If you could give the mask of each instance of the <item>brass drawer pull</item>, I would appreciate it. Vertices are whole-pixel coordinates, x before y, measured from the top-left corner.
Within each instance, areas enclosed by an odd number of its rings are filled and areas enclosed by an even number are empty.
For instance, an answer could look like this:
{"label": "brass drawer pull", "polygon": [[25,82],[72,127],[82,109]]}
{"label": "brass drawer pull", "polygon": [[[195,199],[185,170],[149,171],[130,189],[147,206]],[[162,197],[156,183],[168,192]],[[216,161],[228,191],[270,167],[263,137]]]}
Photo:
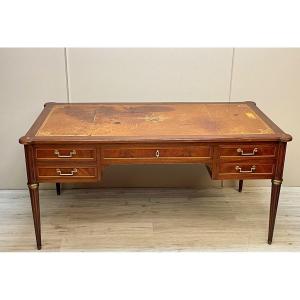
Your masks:
{"label": "brass drawer pull", "polygon": [[243,153],[245,152],[240,148],[238,148],[237,151],[239,153],[241,153],[241,156],[254,156],[256,152],[257,153],[258,152],[258,148],[254,148],[252,152],[247,153]]}
{"label": "brass drawer pull", "polygon": [[240,173],[254,173],[256,169],[256,167],[257,166],[253,165],[250,170],[242,170],[242,168],[238,166],[235,167],[236,171],[238,171]]}
{"label": "brass drawer pull", "polygon": [[156,150],[156,158],[159,158],[160,155],[159,150]]}
{"label": "brass drawer pull", "polygon": [[77,169],[75,168],[69,173],[62,173],[60,169],[56,169],[56,171],[59,175],[60,176],[73,176],[76,172],[77,174]]}
{"label": "brass drawer pull", "polygon": [[60,155],[59,150],[55,149],[54,152],[55,156],[56,154],[58,158],[70,158],[74,155],[76,155],[76,150],[74,150],[70,151],[70,154],[68,155]]}

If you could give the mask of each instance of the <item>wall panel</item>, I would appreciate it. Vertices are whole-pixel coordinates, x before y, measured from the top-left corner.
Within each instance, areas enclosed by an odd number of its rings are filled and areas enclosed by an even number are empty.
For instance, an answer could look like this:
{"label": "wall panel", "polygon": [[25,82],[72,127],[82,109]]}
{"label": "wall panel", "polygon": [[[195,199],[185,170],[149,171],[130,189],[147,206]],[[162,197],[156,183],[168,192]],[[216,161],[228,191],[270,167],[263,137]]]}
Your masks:
{"label": "wall panel", "polygon": [[[252,100],[273,120],[285,131],[293,136],[294,140],[288,144],[284,178],[284,185],[291,186],[299,186],[300,182],[300,165],[298,156],[300,147],[300,123],[299,119],[300,103],[300,49],[235,49],[232,87],[232,101],[244,99]],[[260,180],[259,184],[266,184]],[[258,182],[252,182],[252,184],[258,184]]]}
{"label": "wall panel", "polygon": [[228,101],[229,91],[229,84],[231,67],[232,49],[162,49],[158,48],[150,49],[123,49],[119,48],[113,49],[74,49],[68,49],[69,72],[70,78],[71,100],[75,102],[82,101],[203,101]]}
{"label": "wall panel", "polygon": [[[74,49],[67,49],[71,102],[113,101],[228,101],[231,69],[232,49]],[[26,184],[25,166],[23,148],[18,142],[18,138],[23,135],[43,108],[43,103],[47,101],[60,101],[67,102],[64,49],[25,49],[21,48],[9,49],[1,48],[0,53],[0,133],[1,139],[0,188],[24,188]],[[288,147],[284,184],[291,186],[300,184],[300,169],[297,155],[300,144],[298,137],[300,133],[298,114],[300,107],[300,49],[235,49],[231,97],[231,101],[252,100],[286,131],[295,137]],[[115,166],[105,170],[102,186],[203,186],[211,184],[220,185],[211,182],[203,166],[180,166]],[[269,185],[269,182],[249,182],[245,184]]]}
{"label": "wall panel", "polygon": [[1,142],[0,153],[0,188],[5,189],[25,188],[27,182],[25,170],[25,164],[23,146],[18,143],[18,138],[25,134],[43,108],[43,104],[49,100],[62,101],[67,101],[66,94],[65,66],[64,57],[64,49],[49,49],[43,48],[39,49],[17,48],[12,49],[2,48],[0,51],[0,130]]}
{"label": "wall panel", "polygon": [[[138,48],[134,49],[71,49],[67,50],[68,56],[70,91],[70,102],[118,101],[228,101],[229,94],[232,54],[232,49],[163,49],[159,48],[149,49]],[[172,186],[190,187],[213,185],[218,185],[218,182],[212,183],[203,165],[185,166],[175,165],[177,166],[136,166],[132,167],[116,166],[105,171],[102,185],[107,186]]]}

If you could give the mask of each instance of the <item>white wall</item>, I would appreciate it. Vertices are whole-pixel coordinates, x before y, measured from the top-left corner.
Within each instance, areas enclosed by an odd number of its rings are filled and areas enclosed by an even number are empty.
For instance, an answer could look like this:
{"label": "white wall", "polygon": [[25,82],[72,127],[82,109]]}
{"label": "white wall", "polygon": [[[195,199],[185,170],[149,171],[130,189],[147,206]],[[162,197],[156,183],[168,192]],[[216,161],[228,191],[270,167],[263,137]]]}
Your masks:
{"label": "white wall", "polygon": [[145,49],[68,49],[68,55],[71,98],[71,102],[86,101],[200,101],[228,101],[229,93],[229,86],[231,67],[232,49]]}
{"label": "white wall", "polygon": [[1,139],[0,156],[0,188],[5,189],[26,187],[27,182],[23,147],[18,143],[18,139],[25,134],[42,109],[44,102],[49,99],[57,99],[57,101],[66,101],[66,87],[64,55],[64,49],[8,49],[2,48],[0,51],[0,135]]}
{"label": "white wall", "polygon": [[[231,99],[232,101],[246,98],[253,99],[262,110],[266,114],[285,131],[291,134],[294,138],[292,142],[288,143],[284,176],[284,184],[292,186],[300,186],[300,164],[299,155],[300,143],[299,139],[300,135],[300,119],[299,115],[300,109],[300,49],[235,49]],[[252,184],[257,184],[257,182],[252,182]],[[246,182],[250,184],[251,180]]]}
{"label": "white wall", "polygon": [[[233,57],[233,49],[165,49],[161,48],[145,49],[89,49],[73,48],[66,51],[67,56],[65,61],[64,49],[2,49],[0,51],[0,133],[1,137],[0,188],[24,188],[26,184],[25,166],[22,146],[18,144],[18,138],[24,134],[42,109],[45,101],[67,101],[66,62],[69,82],[69,102],[120,101],[222,101],[251,99],[281,127],[294,136],[294,141],[288,145],[286,172],[284,178],[285,185],[300,185],[300,177],[297,150],[300,146],[298,139],[300,127],[296,114],[299,109],[300,84],[300,49],[235,49]],[[200,186],[212,184],[204,166],[175,166],[115,166],[105,170],[102,186]],[[269,184],[269,182],[260,181],[253,184]],[[231,70],[233,75],[230,96]]]}
{"label": "white wall", "polygon": [[[70,102],[116,101],[228,101],[231,69],[232,49],[157,49],[68,49],[69,82],[70,88]],[[185,166],[180,165],[166,166],[153,165],[151,166],[136,166],[132,167],[116,166],[105,169],[101,185],[108,186],[204,186],[213,184],[210,179],[206,169],[203,165]],[[213,183],[219,185],[218,181]]]}

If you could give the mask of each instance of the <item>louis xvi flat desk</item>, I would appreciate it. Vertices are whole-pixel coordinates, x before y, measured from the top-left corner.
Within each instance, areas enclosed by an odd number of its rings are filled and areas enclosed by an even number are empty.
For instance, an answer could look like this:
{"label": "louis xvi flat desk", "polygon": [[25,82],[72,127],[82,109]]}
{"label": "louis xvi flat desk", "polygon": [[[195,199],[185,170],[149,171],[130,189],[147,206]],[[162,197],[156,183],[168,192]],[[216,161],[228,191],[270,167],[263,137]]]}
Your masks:
{"label": "louis xvi flat desk", "polygon": [[20,139],[20,143],[24,145],[29,189],[31,201],[37,246],[41,250],[41,230],[39,200],[39,183],[48,182],[56,183],[58,194],[60,189],[60,183],[95,182],[100,181],[105,167],[114,164],[189,164],[201,163],[205,164],[212,179],[239,179],[239,188],[241,192],[243,179],[272,179],[272,185],[269,223],[268,244],[272,243],[273,233],[285,160],[286,144],[293,138],[278,127],[256,107],[253,101],[228,103],[96,103],[82,104],[46,103],[44,109],[27,134]]}

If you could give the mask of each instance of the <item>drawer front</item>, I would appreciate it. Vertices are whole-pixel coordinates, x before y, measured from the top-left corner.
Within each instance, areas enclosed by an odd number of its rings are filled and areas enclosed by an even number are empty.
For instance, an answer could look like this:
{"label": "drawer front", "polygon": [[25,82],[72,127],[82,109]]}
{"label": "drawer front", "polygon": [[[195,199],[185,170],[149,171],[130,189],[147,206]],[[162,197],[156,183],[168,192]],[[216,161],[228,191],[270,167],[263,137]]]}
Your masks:
{"label": "drawer front", "polygon": [[102,153],[102,157],[104,161],[114,162],[128,162],[132,163],[137,162],[142,162],[157,163],[169,161],[176,162],[202,161],[202,160],[206,161],[210,159],[210,146],[159,146],[151,147],[153,146],[145,147],[120,147],[109,148],[104,148]]}
{"label": "drawer front", "polygon": [[94,179],[97,179],[97,168],[95,167],[81,167],[59,166],[39,166],[38,168],[37,166],[38,176],[39,180],[54,180],[58,182],[79,181],[86,180],[90,181]]}
{"label": "drawer front", "polygon": [[261,173],[268,174],[272,174],[273,172],[273,165],[271,164],[261,164],[257,165],[254,163],[243,163],[237,162],[239,163],[227,163],[221,164],[220,169],[220,173],[224,173],[243,174],[263,174]]}
{"label": "drawer front", "polygon": [[247,163],[239,161],[234,163],[221,163],[219,168],[219,172],[217,178],[220,179],[253,179],[272,178],[275,166],[272,162],[261,163],[257,164],[255,161]]}
{"label": "drawer front", "polygon": [[51,147],[46,147],[36,148],[35,152],[36,154],[36,159],[39,160],[83,160],[92,161],[96,160],[96,148],[84,148],[68,146],[49,146]]}
{"label": "drawer front", "polygon": [[276,148],[277,150],[276,144],[257,144],[259,145],[253,144],[238,144],[236,145],[220,145],[219,148],[219,155],[221,158],[236,157],[243,157],[247,158],[252,157],[275,157],[276,153]]}

